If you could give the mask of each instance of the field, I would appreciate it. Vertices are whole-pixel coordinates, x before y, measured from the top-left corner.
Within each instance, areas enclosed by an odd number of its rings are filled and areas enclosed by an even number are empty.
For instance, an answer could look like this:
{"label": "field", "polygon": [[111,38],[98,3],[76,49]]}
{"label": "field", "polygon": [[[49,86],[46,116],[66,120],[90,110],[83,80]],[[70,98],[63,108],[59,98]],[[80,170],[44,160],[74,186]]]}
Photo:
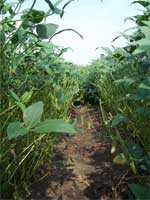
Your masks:
{"label": "field", "polygon": [[0,123],[0,199],[53,199],[74,200],[79,199],[83,200],[106,199],[133,199],[148,200],[150,196],[150,179],[149,175],[150,169],[150,0],[133,0],[133,4],[139,4],[143,6],[143,13],[132,18],[136,25],[133,29],[124,31],[116,38],[123,37],[128,41],[128,45],[121,48],[111,48],[103,47],[104,53],[84,67],[65,61],[62,56],[68,48],[55,45],[52,41],[53,36],[61,37],[61,33],[65,31],[71,31],[82,39],[82,35],[73,29],[58,30],[59,25],[47,22],[47,18],[55,14],[62,18],[67,7],[72,1],[66,2],[60,10],[59,6],[64,1],[56,1],[56,3],[46,0],[47,8],[46,12],[34,9],[37,0],[33,1],[31,7],[25,10],[20,9],[25,0],[18,0],[14,3],[1,0],[0,7]]}

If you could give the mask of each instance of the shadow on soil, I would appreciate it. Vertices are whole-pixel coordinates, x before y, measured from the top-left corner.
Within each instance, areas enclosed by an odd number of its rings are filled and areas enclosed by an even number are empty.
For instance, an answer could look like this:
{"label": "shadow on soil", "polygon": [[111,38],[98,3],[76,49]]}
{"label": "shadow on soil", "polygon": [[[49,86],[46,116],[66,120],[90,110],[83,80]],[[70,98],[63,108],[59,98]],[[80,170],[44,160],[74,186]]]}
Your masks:
{"label": "shadow on soil", "polygon": [[119,182],[121,178],[128,168],[125,166],[117,165],[113,163],[113,159],[114,155],[110,155],[111,145],[110,141],[106,140],[99,146],[99,148],[91,155],[93,162],[89,163],[95,166],[96,170],[96,172],[88,175],[88,180],[92,183],[85,189],[84,193],[86,197],[91,200],[110,200],[114,199],[121,200],[128,199],[127,190],[127,185],[120,182],[119,189],[118,187],[115,195],[113,191],[112,192],[113,187],[116,187]]}

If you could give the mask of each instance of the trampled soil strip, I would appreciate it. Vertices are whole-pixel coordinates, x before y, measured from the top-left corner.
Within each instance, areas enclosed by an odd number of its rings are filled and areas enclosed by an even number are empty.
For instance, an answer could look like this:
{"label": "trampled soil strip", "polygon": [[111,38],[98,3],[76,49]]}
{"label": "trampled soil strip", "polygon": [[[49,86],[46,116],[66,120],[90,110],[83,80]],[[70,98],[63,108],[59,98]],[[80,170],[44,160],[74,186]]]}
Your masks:
{"label": "trampled soil strip", "polygon": [[99,115],[98,109],[90,108],[85,106],[75,110],[75,115],[77,119],[77,124],[78,128],[82,128],[84,131],[80,133],[73,136],[66,135],[61,137],[56,146],[56,150],[55,154],[53,158],[53,164],[51,168],[48,172],[49,175],[40,181],[35,183],[31,190],[31,194],[25,199],[58,200],[99,200],[126,199],[127,192],[127,188],[126,184],[121,184],[117,192],[115,198],[112,190],[113,186],[117,185],[120,179],[127,170],[127,166],[117,165],[112,162],[114,155],[110,154],[111,148],[111,143],[110,139],[103,137],[106,131],[105,131],[100,114]]}

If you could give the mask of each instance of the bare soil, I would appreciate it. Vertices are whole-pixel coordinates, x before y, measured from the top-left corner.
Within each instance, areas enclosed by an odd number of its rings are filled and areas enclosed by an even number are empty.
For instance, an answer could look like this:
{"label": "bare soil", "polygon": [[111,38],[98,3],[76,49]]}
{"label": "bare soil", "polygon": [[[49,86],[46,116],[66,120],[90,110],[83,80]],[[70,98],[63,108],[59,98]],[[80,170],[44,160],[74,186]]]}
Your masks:
{"label": "bare soil", "polygon": [[44,172],[47,176],[40,181],[36,181],[32,186],[30,194],[25,199],[39,200],[37,199],[46,200],[110,200],[114,199],[121,200],[127,199],[128,195],[127,189],[128,191],[127,185],[124,181],[124,177],[128,174],[129,171],[128,166],[115,164],[113,162],[113,158],[118,152],[112,155],[110,152],[111,150],[111,141],[109,137],[106,137],[107,133],[102,123],[101,117],[97,109],[84,106],[75,110],[75,116],[77,119],[77,124],[78,128],[82,128],[82,133],[79,133],[73,136],[63,135],[58,141],[56,145],[56,150],[53,159],[52,166],[47,168],[48,167],[43,166]]}

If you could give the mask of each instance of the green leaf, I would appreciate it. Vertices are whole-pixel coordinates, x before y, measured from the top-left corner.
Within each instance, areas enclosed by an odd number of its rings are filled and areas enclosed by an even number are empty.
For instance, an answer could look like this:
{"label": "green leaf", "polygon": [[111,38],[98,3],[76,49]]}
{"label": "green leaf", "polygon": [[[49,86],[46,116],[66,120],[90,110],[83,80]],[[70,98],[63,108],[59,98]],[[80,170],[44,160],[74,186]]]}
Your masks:
{"label": "green leaf", "polygon": [[126,116],[122,114],[119,114],[115,115],[112,119],[111,123],[111,127],[115,127],[116,126],[121,122],[127,121],[128,118]]}
{"label": "green leaf", "polygon": [[45,50],[49,49],[50,50],[52,51],[54,47],[55,47],[53,43],[49,42],[49,43],[42,41],[41,41],[36,44],[38,45],[36,46],[41,47]]}
{"label": "green leaf", "polygon": [[[139,47],[136,49],[138,50],[142,51],[140,52],[146,51],[150,52],[150,37],[146,37],[148,38],[141,39],[137,44],[139,44]],[[135,50],[134,54],[135,53],[137,53],[139,52]]]}
{"label": "green leaf", "polygon": [[5,14],[8,12],[11,14],[14,14],[14,12],[12,8],[14,7],[15,3],[14,2],[10,3],[5,3],[4,5],[4,1],[1,0],[0,3],[0,14],[4,15]]}
{"label": "green leaf", "polygon": [[25,38],[27,34],[28,33],[24,30],[21,29],[19,30],[15,33],[14,34],[11,39],[12,43],[15,44],[23,41]]}
{"label": "green leaf", "polygon": [[136,79],[125,77],[123,79],[119,79],[113,82],[117,84],[117,85],[122,84],[126,87],[130,86],[137,81],[136,80]]}
{"label": "green leaf", "polygon": [[145,156],[142,158],[143,159],[139,161],[139,165],[140,163],[139,167],[143,170],[148,171],[150,171],[150,156]]}
{"label": "green leaf", "polygon": [[0,31],[0,45],[5,43],[6,37],[4,32]]}
{"label": "green leaf", "polygon": [[14,99],[15,100],[15,104],[22,110],[22,113],[24,111],[26,107],[25,106],[21,101],[19,97],[18,97],[16,93],[15,93],[11,90],[9,90],[11,95]]}
{"label": "green leaf", "polygon": [[144,23],[147,23],[145,24],[149,26],[142,26],[140,29],[143,35],[144,33],[145,37],[135,43],[136,44],[138,44],[138,46],[134,53],[136,54],[137,53],[141,52],[146,51],[150,52],[150,24],[145,22],[144,20]]}
{"label": "green leaf", "polygon": [[68,122],[64,121],[66,120],[60,119],[50,119],[48,120],[47,120],[43,122],[41,122],[38,126],[34,128],[34,132],[39,133],[44,133],[55,132],[66,133],[75,134],[76,132],[75,128],[74,127],[74,123],[73,125]]}
{"label": "green leaf", "polygon": [[32,128],[36,126],[40,121],[43,111],[43,102],[39,102],[35,103],[25,109],[23,113],[23,119],[25,124],[28,128]]}
{"label": "green leaf", "polygon": [[138,108],[134,110],[134,112],[145,115],[149,115],[150,113],[150,108],[140,107],[138,107]]}
{"label": "green leaf", "polygon": [[126,99],[137,101],[141,101],[143,98],[143,97],[137,94],[127,94],[126,97]]}
{"label": "green leaf", "polygon": [[133,184],[129,184],[129,187],[132,192],[135,196],[137,200],[148,200],[150,196],[150,186],[137,184],[131,183]]}
{"label": "green leaf", "polygon": [[33,23],[40,23],[43,19],[45,15],[45,12],[43,11],[32,9],[29,13],[29,10],[27,10],[23,11],[24,15],[21,17],[26,20],[24,21],[27,22],[29,21]]}
{"label": "green leaf", "polygon": [[19,102],[20,102],[20,98],[18,97],[16,93],[11,90],[9,90],[11,95],[14,99],[15,100]]}
{"label": "green leaf", "polygon": [[28,103],[32,96],[33,92],[32,89],[31,91],[26,91],[21,97],[21,101],[24,103]]}
{"label": "green leaf", "polygon": [[138,86],[137,91],[138,95],[139,95],[143,98],[141,99],[146,99],[150,98],[150,82],[146,81],[148,82],[145,81],[143,82]]}
{"label": "green leaf", "polygon": [[113,162],[117,164],[126,164],[127,162],[125,155],[122,153],[118,154],[118,155],[114,157]]}
{"label": "green leaf", "polygon": [[130,165],[130,166],[132,170],[134,173],[135,174],[137,174],[137,171],[136,166],[133,160],[132,162],[131,160]]}
{"label": "green leaf", "polygon": [[36,27],[36,31],[38,35],[41,39],[47,39],[53,35],[57,30],[58,29],[58,25],[51,23],[47,23],[49,24],[38,24]]}
{"label": "green leaf", "polygon": [[[150,21],[144,21],[142,22],[150,28]],[[149,30],[147,34],[149,35]],[[142,26],[141,29],[142,31]],[[145,27],[145,26],[144,25],[144,27]]]}
{"label": "green leaf", "polygon": [[22,23],[22,28],[25,29],[31,28],[35,25],[30,21],[24,20]]}
{"label": "green leaf", "polygon": [[20,122],[12,122],[11,124],[10,122],[7,128],[7,132],[9,140],[10,139],[15,138],[19,136],[23,136],[27,134],[28,132],[28,130],[24,127],[23,126]]}
{"label": "green leaf", "polygon": [[148,90],[150,91],[150,86],[146,85],[143,83],[142,82],[139,86],[139,89],[143,89]]}
{"label": "green leaf", "polygon": [[15,102],[18,107],[22,110],[23,113],[24,111],[26,108],[26,107],[23,103],[19,102]]}
{"label": "green leaf", "polygon": [[[149,26],[144,26],[140,27],[140,29],[147,39],[148,38],[150,37],[150,24],[148,23],[146,24]],[[145,20],[144,23],[146,23]]]}
{"label": "green leaf", "polygon": [[143,150],[139,144],[132,142],[127,142],[126,146],[127,146],[128,151],[131,156],[136,159],[141,159],[143,156]]}

